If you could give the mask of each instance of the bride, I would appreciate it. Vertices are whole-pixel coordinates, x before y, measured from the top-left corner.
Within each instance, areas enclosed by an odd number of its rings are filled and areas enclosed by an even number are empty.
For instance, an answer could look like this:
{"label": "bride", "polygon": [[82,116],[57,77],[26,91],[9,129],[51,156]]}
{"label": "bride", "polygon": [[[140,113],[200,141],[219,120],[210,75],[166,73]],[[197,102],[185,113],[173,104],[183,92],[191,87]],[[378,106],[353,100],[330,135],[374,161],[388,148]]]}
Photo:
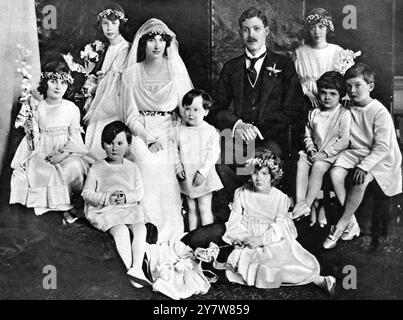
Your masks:
{"label": "bride", "polygon": [[176,135],[176,130],[180,120],[177,111],[181,112],[181,102],[184,95],[193,87],[186,68],[178,52],[178,45],[175,34],[165,23],[158,19],[152,18],[144,23],[136,33],[128,59],[127,68],[122,75],[122,112],[125,121],[135,136],[133,140],[131,154],[132,160],[138,164],[143,180],[145,192],[143,204],[145,214],[149,221],[157,227],[158,233],[158,242],[172,240],[180,236],[184,231],[184,225],[181,210],[181,199],[179,185],[175,175]]}

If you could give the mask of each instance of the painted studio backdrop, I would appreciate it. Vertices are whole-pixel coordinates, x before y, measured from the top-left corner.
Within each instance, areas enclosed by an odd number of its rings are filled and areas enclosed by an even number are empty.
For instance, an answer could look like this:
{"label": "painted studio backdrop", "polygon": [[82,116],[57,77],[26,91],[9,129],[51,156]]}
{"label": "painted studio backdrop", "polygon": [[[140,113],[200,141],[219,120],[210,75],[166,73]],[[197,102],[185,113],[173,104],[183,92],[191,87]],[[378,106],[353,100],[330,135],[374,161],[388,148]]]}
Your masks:
{"label": "painted studio backdrop", "polygon": [[[395,18],[402,13],[402,1],[396,0],[221,0],[116,0],[125,10],[129,20],[128,32],[123,35],[130,43],[136,31],[147,19],[154,17],[163,20],[177,35],[180,53],[188,69],[194,86],[213,94],[222,65],[225,61],[240,54],[243,51],[238,31],[238,16],[250,5],[255,5],[265,9],[270,22],[271,33],[267,41],[269,46],[275,51],[288,55],[301,43],[302,18],[306,12],[315,7],[325,7],[333,15],[335,27],[335,37],[329,41],[355,51],[362,50],[362,55],[356,60],[373,66],[377,74],[374,96],[392,111],[393,107],[393,79],[397,76],[403,76],[402,22]],[[40,64],[44,64],[50,59],[58,55],[70,52],[77,58],[86,44],[97,40],[105,40],[96,29],[96,14],[109,1],[101,0],[22,0],[16,1],[0,0],[1,24],[7,24],[7,11],[11,17],[17,16],[10,11],[16,10],[19,3],[31,3],[33,7],[23,6],[28,12],[28,18],[14,19],[10,24],[19,24],[7,29],[6,38],[1,40],[1,65],[2,79],[17,79],[7,58],[13,50],[18,41],[34,48],[39,43]],[[7,188],[10,173],[9,164],[16,147],[23,136],[23,131],[12,129],[18,107],[14,95],[1,103],[2,112],[0,151],[0,169],[2,173],[3,188]],[[35,30],[36,26],[38,33],[38,39],[35,32],[28,33],[21,30]],[[76,84],[77,93],[81,83],[79,78]],[[3,86],[2,97],[6,95],[3,91],[11,86]],[[16,39],[16,35],[22,32],[24,36]],[[32,16],[33,12],[36,16],[36,24]]]}

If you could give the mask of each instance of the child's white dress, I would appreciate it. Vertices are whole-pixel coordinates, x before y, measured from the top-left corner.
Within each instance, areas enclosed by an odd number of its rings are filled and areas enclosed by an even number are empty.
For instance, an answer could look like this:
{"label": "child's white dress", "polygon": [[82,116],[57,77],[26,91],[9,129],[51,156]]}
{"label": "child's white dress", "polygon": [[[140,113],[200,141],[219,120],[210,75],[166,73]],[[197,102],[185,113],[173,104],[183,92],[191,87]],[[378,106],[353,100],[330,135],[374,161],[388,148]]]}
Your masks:
{"label": "child's white dress", "polygon": [[[332,164],[336,160],[338,154],[349,146],[351,119],[350,111],[339,104],[334,110],[329,111],[316,108],[311,110],[308,115],[308,121],[305,128],[305,141],[306,152],[313,150],[317,152],[325,152],[329,157],[323,160]],[[300,151],[300,155],[306,158],[306,154],[305,151]]]}
{"label": "child's white dress", "polygon": [[[11,179],[10,203],[20,203],[35,210],[35,214],[39,215],[47,211],[65,211],[72,208],[70,197],[73,192],[80,193],[82,189],[89,164],[85,158],[86,150],[81,136],[80,115],[78,107],[73,103],[67,100],[63,100],[59,105],[48,105],[45,100],[40,102],[35,113],[34,126],[37,127],[35,148],[33,152],[29,151],[26,136],[21,142],[10,165],[14,169]],[[64,160],[54,166],[44,159],[51,154],[60,151],[68,151],[72,153]]]}
{"label": "child's white dress", "polygon": [[296,49],[295,54],[295,67],[301,83],[304,94],[308,90],[316,94],[317,90],[316,82],[322,74],[328,71],[333,71],[336,69],[336,65],[339,59],[339,55],[343,48],[335,44],[328,43],[326,47],[319,49],[315,49],[308,45],[304,45]]}
{"label": "child's white dress", "polygon": [[127,55],[131,46],[127,41],[123,41],[117,44],[109,46],[105,55],[101,70],[105,75],[99,82],[96,91],[94,99],[91,104],[89,109],[83,119],[84,121],[88,121],[85,138],[85,145],[92,157],[97,160],[105,158],[106,154],[101,145],[101,136],[104,126],[113,121],[122,120],[121,111],[119,105],[119,95],[121,75],[126,66]]}
{"label": "child's white dress", "polygon": [[233,266],[235,271],[227,270],[226,275],[229,281],[261,288],[275,288],[285,285],[301,285],[309,283],[319,276],[320,268],[317,259],[300,245],[296,240],[297,232],[292,220],[288,211],[290,202],[286,194],[273,187],[269,194],[256,193],[244,186],[236,190],[231,214],[226,225],[226,232],[223,237],[224,242],[231,243],[236,239],[242,240],[250,236],[258,236],[262,238],[264,245],[254,249],[246,247],[233,249],[227,261]]}
{"label": "child's white dress", "polygon": [[[182,125],[179,128],[178,140],[179,156],[179,163],[176,170],[183,168],[186,175],[186,179],[180,182],[181,192],[191,198],[197,198],[212,192],[224,188],[214,166],[220,155],[219,135],[215,128],[206,122],[204,120],[199,126],[193,127]],[[206,179],[203,184],[197,187],[193,186],[193,180],[198,170]]]}
{"label": "child's white dress", "polygon": [[394,124],[391,116],[387,110],[378,100],[374,99],[369,104],[364,107],[359,107],[355,106],[350,108],[352,117],[350,145],[349,149],[342,152],[334,164],[334,166],[339,166],[349,170],[357,167],[367,172],[372,173],[376,181],[387,196],[392,196],[402,192],[402,175],[401,170],[402,158],[396,135]]}
{"label": "child's white dress", "polygon": [[[125,159],[122,164],[110,164],[103,159],[93,164],[89,171],[82,194],[83,199],[86,201],[85,206],[85,215],[89,222],[96,228],[104,232],[116,225],[127,224],[134,224],[140,222],[144,222],[144,217],[141,205],[139,204],[144,194],[143,186],[140,174],[137,165],[130,161]],[[126,198],[126,204],[120,205],[114,205],[109,203],[109,198],[111,194],[117,190],[125,192]]]}

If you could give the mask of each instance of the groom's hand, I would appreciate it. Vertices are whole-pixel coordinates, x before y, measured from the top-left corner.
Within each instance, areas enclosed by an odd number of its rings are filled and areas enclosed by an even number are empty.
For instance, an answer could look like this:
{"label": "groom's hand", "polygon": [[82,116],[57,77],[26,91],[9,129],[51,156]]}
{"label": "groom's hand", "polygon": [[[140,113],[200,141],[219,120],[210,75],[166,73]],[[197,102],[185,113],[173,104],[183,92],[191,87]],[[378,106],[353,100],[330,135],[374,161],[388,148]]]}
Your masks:
{"label": "groom's hand", "polygon": [[314,93],[313,93],[309,90],[307,90],[305,94],[309,99],[314,109],[315,108],[319,108],[320,106],[319,100],[318,99]]}
{"label": "groom's hand", "polygon": [[242,122],[238,123],[235,129],[235,133],[238,135],[247,143],[254,141],[256,139],[257,133],[256,127],[254,125],[247,123]]}

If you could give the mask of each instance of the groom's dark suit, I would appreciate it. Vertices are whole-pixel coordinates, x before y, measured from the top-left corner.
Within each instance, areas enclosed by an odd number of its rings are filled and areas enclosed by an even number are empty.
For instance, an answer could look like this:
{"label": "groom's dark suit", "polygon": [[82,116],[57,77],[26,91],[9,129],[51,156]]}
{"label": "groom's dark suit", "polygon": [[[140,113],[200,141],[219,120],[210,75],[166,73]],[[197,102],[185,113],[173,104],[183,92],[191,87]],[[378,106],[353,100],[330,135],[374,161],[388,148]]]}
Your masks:
{"label": "groom's dark suit", "polygon": [[[285,160],[290,151],[289,142],[289,131],[290,125],[295,128],[300,128],[294,134],[294,140],[300,140],[304,121],[303,108],[303,95],[301,87],[293,62],[287,57],[274,53],[268,49],[262,65],[256,84],[252,87],[247,75],[246,62],[246,55],[244,54],[225,63],[220,74],[218,86],[211,111],[208,116],[208,121],[220,130],[231,129],[239,119],[246,123],[251,123],[259,129],[265,140],[256,139],[256,146],[269,141],[274,141],[280,146],[283,160]],[[242,164],[234,160],[233,165],[226,165],[222,156],[221,163],[216,168],[225,187],[224,191],[228,201],[232,201],[233,191],[243,183],[247,177],[236,175],[235,167]],[[232,146],[222,145],[221,150],[222,155],[227,152]],[[270,71],[270,67],[277,70],[276,75],[274,70]],[[234,144],[234,149],[240,148]]]}
{"label": "groom's dark suit", "polygon": [[[291,59],[268,50],[264,59],[255,88],[252,87],[247,77],[247,72],[245,63],[246,55],[244,54],[225,63],[221,72],[213,106],[208,118],[210,122],[218,129],[233,128],[234,124],[240,119],[247,123],[252,123],[260,130],[266,141],[273,140],[279,143],[285,154],[287,150],[288,125],[303,122],[303,95],[300,83]],[[274,67],[280,71],[276,74],[267,68]],[[233,108],[229,110],[232,102]]]}

